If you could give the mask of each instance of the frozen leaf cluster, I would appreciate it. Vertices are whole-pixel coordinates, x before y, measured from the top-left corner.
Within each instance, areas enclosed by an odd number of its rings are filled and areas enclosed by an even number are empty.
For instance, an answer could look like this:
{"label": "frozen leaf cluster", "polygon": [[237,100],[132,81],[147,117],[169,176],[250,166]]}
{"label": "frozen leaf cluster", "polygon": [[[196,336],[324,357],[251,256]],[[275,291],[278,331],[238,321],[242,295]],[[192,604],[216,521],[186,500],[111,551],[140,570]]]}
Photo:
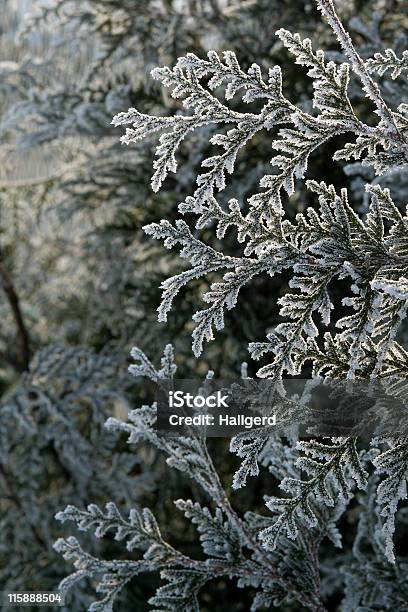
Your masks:
{"label": "frozen leaf cluster", "polygon": [[[406,206],[382,182],[405,175],[408,158],[408,118],[403,96],[393,105],[379,76],[403,79],[406,56],[383,50],[371,57],[362,57],[340,20],[332,0],[317,0],[316,4],[341,46],[341,54],[332,57],[298,34],[281,28],[276,35],[295,63],[304,69],[312,84],[312,99],[289,99],[285,91],[285,67],[275,66],[265,72],[257,63],[243,68],[236,53],[210,51],[205,59],[192,52],[178,59],[174,67],[155,68],[152,74],[183,108],[163,117],[131,108],[114,116],[113,125],[127,128],[121,142],[138,148],[140,140],[159,134],[152,176],[152,190],[157,193],[172,173],[183,172],[181,151],[197,129],[210,137],[193,192],[179,201],[179,219],[169,215],[144,227],[146,233],[170,248],[177,247],[187,264],[182,271],[163,281],[159,320],[164,322],[180,291],[197,281],[208,287],[202,295],[205,307],[194,314],[193,353],[199,358],[208,342],[227,325],[226,312],[236,308],[242,291],[258,277],[288,277],[288,287],[277,300],[279,323],[267,331],[266,339],[254,338],[248,348],[253,359],[263,361],[257,375],[271,382],[271,397],[280,393],[282,378],[310,373],[314,379],[385,380],[390,394],[406,400],[407,352],[403,344],[407,309],[408,219]],[[253,589],[252,611],[267,607],[322,610],[334,571],[324,554],[319,558],[322,543],[340,549],[333,558],[345,576],[345,610],[400,609],[404,604],[405,582],[397,579],[404,566],[394,546],[395,530],[405,514],[396,511],[407,496],[408,457],[405,439],[375,438],[369,446],[351,436],[302,441],[294,430],[288,436],[244,434],[232,439],[230,449],[240,461],[231,488],[240,489],[265,469],[279,482],[279,489],[267,497],[264,512],[237,513],[229,496],[229,487],[217,472],[206,436],[193,429],[184,437],[162,437],[155,426],[158,406],[147,404],[130,411],[127,421],[112,416],[105,424],[109,432],[125,433],[131,447],[149,445],[165,456],[167,465],[194,483],[209,502],[178,499],[174,505],[197,530],[204,559],[174,549],[151,511],[134,506],[126,519],[112,501],[105,508],[91,503],[85,510],[71,504],[56,516],[100,537],[112,533],[117,541],[125,540],[132,559],[111,561],[88,555],[75,538],[59,539],[55,548],[74,563],[76,572],[61,583],[64,590],[85,576],[97,582],[100,599],[89,609],[109,612],[120,591],[141,572],[160,573],[163,583],[149,601],[154,610],[200,610],[200,591],[216,578],[237,580],[238,587]],[[311,160],[329,145],[334,149],[332,164],[357,164],[369,175],[359,207],[352,192],[310,175]],[[234,177],[247,147],[255,147],[261,134],[269,136],[274,154],[258,188],[246,198],[234,191]],[[171,346],[167,346],[159,369],[138,349],[133,350],[132,374],[159,382],[177,375]],[[338,526],[351,500],[357,505],[357,533],[352,553],[341,552],[342,540]],[[295,197],[303,204],[296,213],[290,206]],[[369,120],[360,110],[361,106],[372,108]]]}

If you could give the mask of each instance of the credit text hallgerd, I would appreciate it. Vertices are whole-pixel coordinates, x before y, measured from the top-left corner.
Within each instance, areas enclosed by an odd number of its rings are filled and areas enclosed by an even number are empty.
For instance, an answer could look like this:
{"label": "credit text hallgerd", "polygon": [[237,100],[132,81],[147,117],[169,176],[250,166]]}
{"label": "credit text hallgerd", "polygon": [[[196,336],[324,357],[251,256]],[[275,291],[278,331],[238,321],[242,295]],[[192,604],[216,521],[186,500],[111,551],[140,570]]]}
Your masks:
{"label": "credit text hallgerd", "polygon": [[[212,426],[217,425],[221,427],[243,427],[247,429],[255,427],[264,427],[276,425],[276,415],[263,416],[247,415],[237,413],[233,414],[227,413],[214,415],[208,413],[191,415],[169,414],[169,425],[174,426]],[[219,390],[214,394],[206,396],[202,395],[195,395],[191,393],[185,393],[181,391],[169,391],[169,408],[180,408],[184,407],[193,408],[228,408],[227,395],[222,395]]]}

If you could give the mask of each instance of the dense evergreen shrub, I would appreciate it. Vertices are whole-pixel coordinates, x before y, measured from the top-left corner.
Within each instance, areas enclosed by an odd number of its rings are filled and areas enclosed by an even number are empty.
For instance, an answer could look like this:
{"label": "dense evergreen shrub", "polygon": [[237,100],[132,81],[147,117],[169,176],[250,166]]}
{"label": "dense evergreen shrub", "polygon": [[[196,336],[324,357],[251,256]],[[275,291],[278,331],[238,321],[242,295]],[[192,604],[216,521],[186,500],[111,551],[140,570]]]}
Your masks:
{"label": "dense evergreen shrub", "polygon": [[[261,361],[258,371],[251,362],[241,375],[268,378],[278,398],[283,377],[296,376],[383,381],[389,393],[406,403],[407,212],[406,205],[407,122],[404,17],[402,3],[338,3],[337,10],[332,1],[266,3],[57,1],[26,22],[23,45],[12,52],[19,55],[39,44],[43,59],[18,57],[1,65],[5,100],[1,124],[4,158],[26,160],[24,181],[16,174],[14,162],[3,168],[0,262],[3,284],[2,380],[7,393],[0,407],[0,519],[10,562],[0,566],[7,588],[42,588],[61,578],[61,565],[50,544],[60,528],[51,518],[72,522],[103,540],[58,539],[54,547],[77,568],[59,587],[71,593],[67,609],[88,607],[91,588],[96,586],[99,596],[89,610],[144,609],[169,610],[327,609],[356,610],[408,609],[405,570],[407,439],[376,436],[368,446],[354,437],[302,441],[297,435],[243,434],[232,439],[229,454],[223,441],[206,441],[200,434],[174,439],[161,438],[155,429],[156,406],[149,404],[143,379],[165,380],[176,376],[237,375],[248,344],[251,359]],[[145,175],[153,158],[144,139],[160,134],[150,191]],[[78,51],[73,70],[66,69],[67,43],[74,34]],[[136,389],[122,361],[132,343],[141,347],[132,351]],[[181,262],[145,236],[180,248]],[[118,144],[117,127],[125,126],[126,151]],[[163,292],[158,324],[154,322],[160,284]],[[146,75],[158,63],[172,66],[151,71],[161,90]],[[156,367],[160,347],[168,341],[160,366]],[[126,406],[145,401],[125,418]],[[203,298],[205,306],[188,319]],[[186,340],[192,331],[193,351]],[[51,34],[41,29],[48,20]]]}

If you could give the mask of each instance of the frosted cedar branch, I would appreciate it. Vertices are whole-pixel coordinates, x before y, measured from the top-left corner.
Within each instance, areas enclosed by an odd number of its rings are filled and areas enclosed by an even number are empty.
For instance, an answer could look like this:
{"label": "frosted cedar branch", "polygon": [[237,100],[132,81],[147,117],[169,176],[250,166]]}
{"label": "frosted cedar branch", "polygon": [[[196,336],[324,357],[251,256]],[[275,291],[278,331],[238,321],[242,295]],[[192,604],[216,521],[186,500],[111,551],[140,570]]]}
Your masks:
{"label": "frosted cedar branch", "polygon": [[[313,377],[385,379],[388,391],[406,402],[408,355],[401,332],[406,318],[408,294],[408,216],[380,180],[406,172],[408,157],[408,106],[402,99],[395,109],[384,98],[381,78],[389,78],[405,93],[408,56],[386,48],[363,60],[340,20],[332,0],[316,0],[319,9],[341,48],[333,60],[297,34],[281,28],[275,33],[295,63],[303,67],[314,84],[312,105],[288,100],[283,84],[286,66],[272,66],[267,73],[254,63],[245,71],[234,52],[209,52],[206,59],[189,52],[172,67],[156,68],[151,73],[184,108],[169,116],[151,116],[132,108],[113,117],[113,125],[127,127],[122,142],[128,145],[160,133],[151,184],[154,192],[161,190],[168,174],[177,172],[177,148],[198,129],[213,129],[214,155],[203,160],[194,192],[178,204],[181,217],[173,223],[166,219],[144,226],[145,234],[163,242],[167,248],[177,247],[188,264],[181,272],[164,281],[158,320],[165,322],[179,291],[194,280],[219,277],[202,297],[206,306],[194,314],[193,351],[198,358],[216,330],[223,330],[225,313],[236,306],[241,289],[257,276],[290,274],[289,289],[279,300],[281,322],[264,338],[254,338],[249,347],[251,358],[264,361],[256,376],[271,380],[279,394],[279,380],[311,369]],[[213,509],[189,500],[177,499],[174,506],[197,528],[204,555],[197,560],[167,543],[150,509],[133,509],[125,516],[112,501],[104,509],[92,503],[85,511],[70,505],[56,516],[61,521],[74,521],[80,530],[92,530],[98,538],[110,533],[132,553],[127,560],[103,560],[86,553],[74,537],[58,540],[54,548],[75,564],[76,571],[59,585],[64,591],[86,576],[97,582],[100,599],[88,608],[93,612],[108,612],[122,588],[137,575],[158,571],[163,582],[149,602],[155,611],[199,611],[199,594],[213,579],[229,579],[253,593],[252,609],[326,610],[323,581],[337,580],[340,566],[345,587],[342,611],[407,609],[408,589],[405,567],[396,554],[393,541],[398,504],[407,498],[408,440],[400,438],[375,438],[367,449],[355,437],[301,441],[292,436],[241,434],[231,440],[230,451],[241,460],[231,487],[240,490],[265,467],[280,483],[281,495],[267,497],[265,511],[238,516],[216,470],[203,437],[161,438],[154,429],[156,405],[132,409],[126,422],[110,417],[105,426],[112,432],[125,432],[131,445],[150,443],[167,457],[167,465],[189,476],[204,491]],[[372,173],[357,211],[346,189],[336,190],[328,181],[304,180],[310,157],[330,140],[343,143],[333,154],[333,164],[357,162]],[[235,170],[239,153],[264,131],[273,133],[271,171],[261,179],[259,191],[244,201],[232,198],[226,206],[221,196]],[[340,524],[352,499],[359,512],[352,554],[337,564],[318,557],[322,541],[329,539],[333,547],[342,548]],[[159,370],[135,347],[131,374],[156,380],[174,377],[176,370],[172,346],[166,347]],[[294,216],[290,214],[290,196],[307,190],[312,205]],[[243,247],[241,256],[224,254],[222,244],[231,233]],[[218,250],[201,239],[204,233],[216,231]],[[371,107],[371,121],[367,124],[356,109],[363,104]],[[343,290],[339,305],[331,297]]]}

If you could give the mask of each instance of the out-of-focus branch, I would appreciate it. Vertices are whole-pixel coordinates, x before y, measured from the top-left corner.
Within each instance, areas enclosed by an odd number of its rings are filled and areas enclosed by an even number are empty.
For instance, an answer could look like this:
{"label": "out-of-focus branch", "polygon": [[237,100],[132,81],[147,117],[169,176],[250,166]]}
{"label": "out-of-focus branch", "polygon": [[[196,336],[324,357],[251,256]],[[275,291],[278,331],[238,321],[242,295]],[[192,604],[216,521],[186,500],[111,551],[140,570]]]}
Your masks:
{"label": "out-of-focus branch", "polygon": [[30,353],[30,346],[29,335],[23,319],[19,298],[11,278],[5,267],[2,252],[0,249],[0,282],[12,311],[16,326],[20,343],[20,358],[19,365],[21,370],[25,371],[29,369]]}

